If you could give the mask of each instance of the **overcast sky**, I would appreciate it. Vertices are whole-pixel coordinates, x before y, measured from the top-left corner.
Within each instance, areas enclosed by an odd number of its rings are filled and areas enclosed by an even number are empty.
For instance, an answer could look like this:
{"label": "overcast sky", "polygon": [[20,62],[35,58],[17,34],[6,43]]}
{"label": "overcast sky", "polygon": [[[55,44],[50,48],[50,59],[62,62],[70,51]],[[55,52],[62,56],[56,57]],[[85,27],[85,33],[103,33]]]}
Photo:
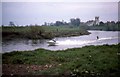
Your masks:
{"label": "overcast sky", "polygon": [[94,20],[95,15],[96,16],[99,16],[101,21],[105,21],[103,22],[110,21],[117,21],[118,19],[118,2],[2,2],[2,24],[4,25],[8,25],[10,21],[13,21],[15,24],[20,25],[38,24],[43,24],[45,22],[54,22],[58,20],[63,20],[69,22],[69,19],[72,18],[80,18],[81,20],[81,21],[85,22],[89,20]]}
{"label": "overcast sky", "polygon": [[3,2],[118,2],[120,0],[0,0]]}

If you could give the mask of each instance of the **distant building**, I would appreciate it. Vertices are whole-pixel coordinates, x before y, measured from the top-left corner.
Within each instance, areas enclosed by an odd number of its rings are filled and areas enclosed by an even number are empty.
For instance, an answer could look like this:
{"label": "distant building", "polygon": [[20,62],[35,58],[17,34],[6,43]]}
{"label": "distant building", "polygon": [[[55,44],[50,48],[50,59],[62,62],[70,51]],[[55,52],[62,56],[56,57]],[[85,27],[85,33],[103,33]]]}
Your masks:
{"label": "distant building", "polygon": [[95,18],[95,24],[93,25],[99,25],[99,17],[97,15]]}
{"label": "distant building", "polygon": [[96,15],[95,20],[90,20],[86,22],[86,25],[91,26],[95,25],[99,25],[99,17],[97,16]]}

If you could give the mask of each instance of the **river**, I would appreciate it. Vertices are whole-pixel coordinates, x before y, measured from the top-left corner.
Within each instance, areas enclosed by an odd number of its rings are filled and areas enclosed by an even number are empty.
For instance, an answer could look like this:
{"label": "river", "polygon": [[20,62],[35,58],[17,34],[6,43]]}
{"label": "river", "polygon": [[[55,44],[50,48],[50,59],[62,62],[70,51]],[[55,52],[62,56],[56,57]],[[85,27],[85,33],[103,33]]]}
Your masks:
{"label": "river", "polygon": [[[35,49],[42,48],[55,51],[58,50],[64,50],[70,48],[74,48],[81,47],[89,45],[100,45],[107,44],[111,45],[112,44],[116,44],[120,43],[120,37],[118,35],[120,32],[119,30],[119,32],[117,31],[97,31],[93,30],[95,31],[88,31],[92,33],[89,35],[78,36],[70,37],[58,37],[54,39],[57,41],[57,45],[55,46],[48,46],[47,41],[50,41],[48,40],[35,40],[21,39],[17,39],[13,40],[5,41],[2,42],[2,53],[16,51],[34,50]],[[99,36],[99,39],[97,39],[97,36]]]}

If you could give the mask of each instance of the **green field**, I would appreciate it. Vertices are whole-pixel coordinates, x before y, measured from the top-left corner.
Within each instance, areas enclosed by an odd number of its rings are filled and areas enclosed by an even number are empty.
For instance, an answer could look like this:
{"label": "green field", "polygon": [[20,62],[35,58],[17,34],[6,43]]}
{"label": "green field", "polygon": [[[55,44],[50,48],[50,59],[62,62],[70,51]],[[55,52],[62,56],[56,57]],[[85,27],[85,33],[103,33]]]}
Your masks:
{"label": "green field", "polygon": [[[116,45],[112,45],[94,46],[87,46],[80,48],[76,48],[59,51],[52,51],[43,49],[39,49],[32,51],[21,51],[15,52],[5,53],[2,55],[3,59],[3,75],[11,75],[12,72],[12,75],[33,75],[49,75],[70,76],[90,77],[120,77],[120,60],[119,62],[120,56],[119,52],[120,46],[120,44]],[[23,71],[25,72],[22,72]]]}
{"label": "green field", "polygon": [[63,37],[76,36],[89,34],[90,33],[86,30],[82,29],[78,27],[68,26],[29,26],[19,27],[13,26],[15,27],[8,26],[4,26],[3,28],[2,26],[2,31],[1,30],[0,32],[2,32],[3,35],[3,39],[19,38],[23,38],[36,39],[51,39],[55,37]]}

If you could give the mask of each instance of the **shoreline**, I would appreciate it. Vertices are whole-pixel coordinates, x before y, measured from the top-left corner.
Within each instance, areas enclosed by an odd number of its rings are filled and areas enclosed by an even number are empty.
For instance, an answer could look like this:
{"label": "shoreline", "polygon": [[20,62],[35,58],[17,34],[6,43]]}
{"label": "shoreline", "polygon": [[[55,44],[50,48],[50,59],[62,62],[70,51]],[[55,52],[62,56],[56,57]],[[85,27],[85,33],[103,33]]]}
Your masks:
{"label": "shoreline", "polygon": [[1,54],[9,53],[16,52],[26,52],[29,51],[27,52],[31,51],[32,52],[40,49],[43,50],[52,52],[56,52],[60,51],[61,52],[72,49],[82,48],[92,46],[96,47],[94,46],[100,46],[109,45],[107,46],[112,45],[118,45],[120,43],[117,44],[109,44],[97,45],[90,45],[79,47],[70,48],[59,50],[51,50],[42,48],[38,48],[30,50],[20,50],[22,51],[18,50],[17,50],[5,52],[0,53]]}

